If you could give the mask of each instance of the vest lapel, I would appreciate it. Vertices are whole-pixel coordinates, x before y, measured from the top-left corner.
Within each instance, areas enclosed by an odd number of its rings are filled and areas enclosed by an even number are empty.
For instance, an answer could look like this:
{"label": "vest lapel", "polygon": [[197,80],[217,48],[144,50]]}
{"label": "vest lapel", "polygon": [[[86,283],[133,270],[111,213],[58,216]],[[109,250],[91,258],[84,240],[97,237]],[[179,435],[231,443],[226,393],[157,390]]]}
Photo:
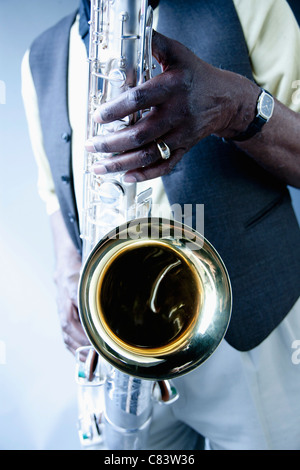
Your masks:
{"label": "vest lapel", "polygon": [[64,219],[75,246],[80,250],[81,246],[78,225],[78,214],[75,202],[71,158],[71,148],[72,130],[69,122],[68,109],[68,58],[70,29],[76,17],[77,11],[64,18],[56,25],[44,33],[33,43],[30,53],[30,64],[33,78],[38,98],[40,118],[43,133],[44,145],[49,161],[57,194]]}

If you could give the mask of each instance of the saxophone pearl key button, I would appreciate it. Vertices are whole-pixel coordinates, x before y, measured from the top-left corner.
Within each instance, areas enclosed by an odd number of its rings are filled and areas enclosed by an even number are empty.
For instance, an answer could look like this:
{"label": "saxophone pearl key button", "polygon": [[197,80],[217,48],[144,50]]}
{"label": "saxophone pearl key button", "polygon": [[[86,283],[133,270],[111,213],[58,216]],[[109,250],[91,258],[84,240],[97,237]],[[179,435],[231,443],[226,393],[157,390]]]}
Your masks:
{"label": "saxophone pearl key button", "polygon": [[120,197],[124,195],[124,191],[121,185],[117,182],[104,182],[101,186],[99,192],[99,196],[102,202],[103,202],[107,204],[112,204],[119,203],[120,199]]}

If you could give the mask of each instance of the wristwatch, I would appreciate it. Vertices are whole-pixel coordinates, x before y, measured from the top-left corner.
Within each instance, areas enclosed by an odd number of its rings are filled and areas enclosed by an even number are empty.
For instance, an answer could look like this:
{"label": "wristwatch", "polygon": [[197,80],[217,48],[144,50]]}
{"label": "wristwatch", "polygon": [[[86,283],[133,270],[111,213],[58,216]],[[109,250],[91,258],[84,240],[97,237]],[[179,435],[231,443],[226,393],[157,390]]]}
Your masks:
{"label": "wristwatch", "polygon": [[271,94],[265,90],[263,88],[257,100],[257,113],[254,119],[245,131],[232,138],[231,140],[236,141],[243,141],[247,140],[252,137],[259,132],[260,132],[265,123],[269,121],[273,113],[274,107],[274,100]]}

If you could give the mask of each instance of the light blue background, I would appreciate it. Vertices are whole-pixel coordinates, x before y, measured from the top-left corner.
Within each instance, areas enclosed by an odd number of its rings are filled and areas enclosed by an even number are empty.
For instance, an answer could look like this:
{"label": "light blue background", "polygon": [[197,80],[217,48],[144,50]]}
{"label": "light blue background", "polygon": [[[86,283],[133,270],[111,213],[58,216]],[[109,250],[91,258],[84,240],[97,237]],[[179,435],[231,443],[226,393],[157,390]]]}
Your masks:
{"label": "light blue background", "polygon": [[[6,104],[0,104],[0,156],[1,160],[0,183],[0,216],[1,220],[0,241],[1,256],[0,287],[0,347],[5,346],[5,357],[0,352],[0,449],[80,449],[76,426],[77,416],[76,387],[74,379],[74,359],[64,347],[55,304],[55,291],[52,280],[54,260],[48,220],[42,203],[39,199],[36,190],[37,173],[29,140],[21,96],[20,66],[23,55],[33,39],[41,32],[77,7],[77,0],[0,0],[0,79],[6,83]],[[300,198],[298,190],[291,190],[299,219],[300,219]]]}
{"label": "light blue background", "polygon": [[0,104],[0,156],[1,160],[0,183],[0,254],[1,258],[0,285],[0,342],[5,345],[6,358],[0,356],[0,449],[80,449],[77,433],[77,403],[73,356],[64,347],[56,309],[55,294],[52,278],[54,260],[48,220],[42,203],[38,197],[36,189],[37,172],[29,140],[21,96],[20,66],[23,55],[35,37],[62,17],[76,9],[79,0],[0,0],[0,79],[6,83],[6,104]]}

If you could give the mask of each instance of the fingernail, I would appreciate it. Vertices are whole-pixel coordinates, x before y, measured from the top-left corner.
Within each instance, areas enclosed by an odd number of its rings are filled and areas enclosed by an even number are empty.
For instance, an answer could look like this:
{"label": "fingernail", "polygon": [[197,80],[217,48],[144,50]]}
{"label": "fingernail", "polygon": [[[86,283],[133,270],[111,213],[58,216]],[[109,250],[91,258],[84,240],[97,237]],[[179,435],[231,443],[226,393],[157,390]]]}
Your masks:
{"label": "fingernail", "polygon": [[137,182],[137,180],[135,176],[131,175],[125,175],[124,177],[124,181],[128,183],[133,183]]}
{"label": "fingernail", "polygon": [[98,164],[94,164],[93,166],[93,170],[95,174],[99,174],[102,175],[107,173],[107,169],[104,165]]}
{"label": "fingernail", "polygon": [[85,143],[85,149],[90,152],[92,153],[96,153],[97,152],[95,148],[94,144],[92,140],[87,140]]}
{"label": "fingernail", "polygon": [[101,123],[102,121],[100,111],[101,110],[97,109],[93,112],[93,116],[92,116],[94,121],[96,122],[100,122]]}

